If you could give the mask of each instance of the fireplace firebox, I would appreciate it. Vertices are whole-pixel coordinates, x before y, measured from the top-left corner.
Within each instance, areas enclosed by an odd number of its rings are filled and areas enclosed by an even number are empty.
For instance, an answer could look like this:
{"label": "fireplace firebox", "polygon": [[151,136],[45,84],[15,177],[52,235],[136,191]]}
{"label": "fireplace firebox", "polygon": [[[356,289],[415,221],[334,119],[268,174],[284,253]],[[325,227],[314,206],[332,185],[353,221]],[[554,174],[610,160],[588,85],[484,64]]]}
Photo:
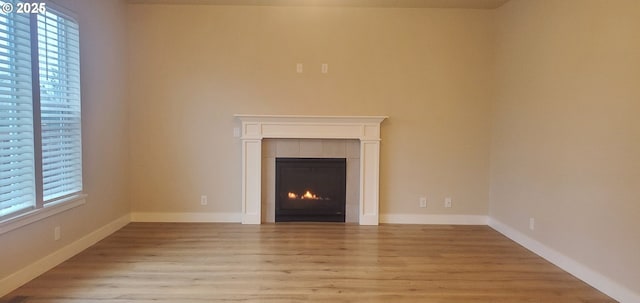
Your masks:
{"label": "fireplace firebox", "polygon": [[275,222],[297,222],[301,221],[318,222],[345,222],[346,182],[346,158],[276,158],[276,173]]}

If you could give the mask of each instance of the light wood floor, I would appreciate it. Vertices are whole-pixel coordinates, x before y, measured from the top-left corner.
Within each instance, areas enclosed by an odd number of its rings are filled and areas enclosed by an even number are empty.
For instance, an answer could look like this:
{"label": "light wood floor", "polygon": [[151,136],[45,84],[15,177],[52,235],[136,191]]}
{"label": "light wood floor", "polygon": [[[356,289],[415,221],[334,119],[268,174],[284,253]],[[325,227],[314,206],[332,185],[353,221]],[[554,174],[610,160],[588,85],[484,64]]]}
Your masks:
{"label": "light wood floor", "polygon": [[616,302],[525,249],[486,226],[381,225],[377,227],[339,224],[272,224],[253,226],[234,224],[196,224],[132,223],[99,243],[1,299],[0,302],[136,302],[384,302],[442,302],[453,303],[494,302]]}

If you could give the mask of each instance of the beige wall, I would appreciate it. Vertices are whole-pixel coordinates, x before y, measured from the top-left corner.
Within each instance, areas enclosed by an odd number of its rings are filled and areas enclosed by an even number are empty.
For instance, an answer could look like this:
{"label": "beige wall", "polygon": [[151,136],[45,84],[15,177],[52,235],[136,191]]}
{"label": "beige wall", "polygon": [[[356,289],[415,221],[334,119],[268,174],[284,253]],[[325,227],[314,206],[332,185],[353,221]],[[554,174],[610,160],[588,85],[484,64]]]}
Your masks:
{"label": "beige wall", "polygon": [[[75,241],[102,226],[130,212],[130,203],[127,196],[128,171],[127,108],[126,102],[125,40],[125,5],[119,1],[70,1],[56,1],[78,15],[80,30],[82,96],[84,188],[88,196],[84,205],[49,218],[0,235],[0,281],[12,273],[57,250]],[[61,240],[53,241],[53,230],[55,226],[61,226]]]}
{"label": "beige wall", "polygon": [[[499,9],[496,101],[494,105],[491,157],[491,193],[490,216],[627,287],[640,294],[640,242],[638,238],[640,227],[640,123],[640,2],[635,0],[602,1],[594,0],[532,1],[513,0]],[[530,216],[536,219],[535,232],[527,229]]]}
{"label": "beige wall", "polygon": [[[317,7],[244,7],[193,5],[129,5],[129,47],[132,97],[130,110],[132,171],[131,176],[133,212],[241,212],[239,139],[232,137],[235,114],[389,115],[382,126],[380,207],[383,214],[486,214],[488,210],[489,138],[493,31],[491,10],[402,9]],[[418,209],[419,195],[429,196],[430,208]],[[454,208],[445,210],[443,202],[445,196],[453,196]],[[320,74],[320,63],[329,63],[329,74]],[[201,194],[209,195],[209,206],[200,206]],[[304,63],[304,74],[295,73],[295,63]]]}

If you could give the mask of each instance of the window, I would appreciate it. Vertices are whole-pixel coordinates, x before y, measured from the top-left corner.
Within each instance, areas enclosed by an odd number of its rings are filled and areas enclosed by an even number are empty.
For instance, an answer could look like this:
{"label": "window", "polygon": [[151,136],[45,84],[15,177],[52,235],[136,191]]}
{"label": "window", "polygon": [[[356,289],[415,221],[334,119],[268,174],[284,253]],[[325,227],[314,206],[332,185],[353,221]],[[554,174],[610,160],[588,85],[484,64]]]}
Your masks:
{"label": "window", "polygon": [[[10,12],[0,14],[0,222],[37,211],[82,196],[81,102],[80,95],[79,31],[77,22],[61,12],[46,6],[46,11],[36,14]],[[9,3],[16,7],[20,1],[0,1],[0,4]]]}

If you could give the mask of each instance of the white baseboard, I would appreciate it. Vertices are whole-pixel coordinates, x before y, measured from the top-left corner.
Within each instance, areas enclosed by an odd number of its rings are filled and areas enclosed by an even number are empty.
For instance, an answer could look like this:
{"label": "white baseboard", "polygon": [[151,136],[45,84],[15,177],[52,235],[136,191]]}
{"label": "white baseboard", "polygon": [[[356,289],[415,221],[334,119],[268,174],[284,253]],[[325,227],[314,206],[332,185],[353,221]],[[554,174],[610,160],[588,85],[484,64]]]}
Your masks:
{"label": "white baseboard", "polygon": [[198,222],[221,223],[240,223],[242,219],[240,213],[190,213],[158,212],[133,212],[131,215],[131,221],[134,222]]}
{"label": "white baseboard", "polygon": [[538,255],[566,271],[621,303],[631,303],[640,302],[640,295],[617,283],[607,277],[572,259],[541,243],[511,227],[497,220],[490,218],[488,224],[489,226]]}
{"label": "white baseboard", "polygon": [[359,224],[362,225],[378,225],[379,223],[379,219],[378,215],[373,215],[361,214],[359,218]]}
{"label": "white baseboard", "polygon": [[103,226],[87,235],[68,245],[54,252],[6,277],[0,281],[0,297],[4,296],[14,290],[79,253],[123,227],[130,222],[130,216],[127,214]]}
{"label": "white baseboard", "polygon": [[442,215],[432,214],[428,215],[402,214],[380,214],[380,223],[403,224],[437,224],[460,225],[488,225],[488,217],[484,215]]}
{"label": "white baseboard", "polygon": [[261,215],[259,214],[254,213],[250,214],[241,214],[241,223],[244,224],[252,224],[250,225],[257,224],[261,224]]}

